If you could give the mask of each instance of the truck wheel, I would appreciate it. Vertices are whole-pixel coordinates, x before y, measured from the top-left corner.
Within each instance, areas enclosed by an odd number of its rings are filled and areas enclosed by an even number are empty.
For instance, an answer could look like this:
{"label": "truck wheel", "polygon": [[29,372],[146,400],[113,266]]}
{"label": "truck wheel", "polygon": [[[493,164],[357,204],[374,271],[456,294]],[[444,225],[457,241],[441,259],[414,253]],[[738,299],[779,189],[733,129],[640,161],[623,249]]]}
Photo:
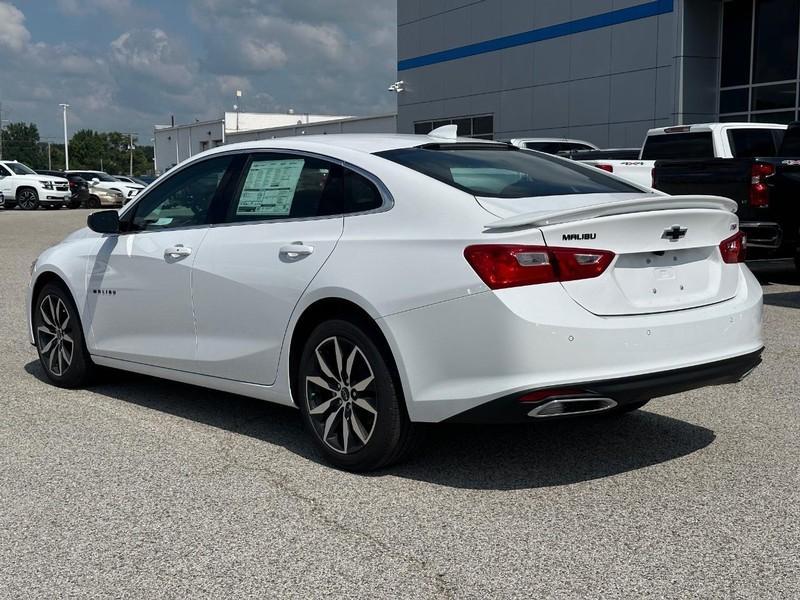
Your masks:
{"label": "truck wheel", "polygon": [[18,205],[24,210],[34,210],[38,208],[39,204],[39,199],[37,191],[34,188],[21,188],[17,191],[16,198]]}
{"label": "truck wheel", "polygon": [[88,208],[93,209],[101,208],[101,202],[98,196],[94,195],[91,195],[88,200],[87,203]]}

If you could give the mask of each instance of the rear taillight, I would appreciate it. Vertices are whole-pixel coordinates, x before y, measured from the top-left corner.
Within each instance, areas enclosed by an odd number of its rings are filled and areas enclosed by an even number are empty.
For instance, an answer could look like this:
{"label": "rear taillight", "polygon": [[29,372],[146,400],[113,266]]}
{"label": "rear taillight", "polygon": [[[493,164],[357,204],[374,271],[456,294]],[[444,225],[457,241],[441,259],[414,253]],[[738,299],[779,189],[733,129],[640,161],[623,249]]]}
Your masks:
{"label": "rear taillight", "polygon": [[545,246],[505,245],[474,245],[466,248],[464,252],[465,258],[490,289],[497,289],[554,282],[594,278],[602,274],[613,260],[615,253],[602,250],[563,248],[553,248]]}
{"label": "rear taillight", "polygon": [[734,235],[721,242],[719,246],[723,261],[728,264],[741,263],[746,261],[746,235],[740,231]]}
{"label": "rear taillight", "polygon": [[614,170],[613,165],[609,164],[596,164],[595,166],[600,169],[613,174]]}
{"label": "rear taillight", "polygon": [[766,179],[776,174],[774,165],[763,163],[753,163],[751,169],[750,207],[767,207],[769,204],[769,189]]}

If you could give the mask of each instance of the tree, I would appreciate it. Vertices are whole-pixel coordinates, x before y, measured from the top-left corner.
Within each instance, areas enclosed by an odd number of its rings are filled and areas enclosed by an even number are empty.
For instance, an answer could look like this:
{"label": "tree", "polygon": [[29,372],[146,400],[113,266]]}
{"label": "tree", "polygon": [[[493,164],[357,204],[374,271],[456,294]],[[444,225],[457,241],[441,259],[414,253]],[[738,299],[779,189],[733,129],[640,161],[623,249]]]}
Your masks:
{"label": "tree", "polygon": [[[70,142],[70,167],[77,169],[103,170],[111,174],[125,174],[129,173],[131,154],[130,143],[131,139],[130,135],[118,132],[96,132],[92,130],[80,130],[74,134]],[[137,147],[137,136],[133,136],[133,171],[134,175],[146,174],[152,171],[153,147],[149,146]]]}
{"label": "tree", "polygon": [[2,131],[2,138],[3,160],[16,160],[36,169],[47,168],[46,155],[43,156],[39,145],[39,134],[37,125],[33,123],[19,123],[9,123]]}

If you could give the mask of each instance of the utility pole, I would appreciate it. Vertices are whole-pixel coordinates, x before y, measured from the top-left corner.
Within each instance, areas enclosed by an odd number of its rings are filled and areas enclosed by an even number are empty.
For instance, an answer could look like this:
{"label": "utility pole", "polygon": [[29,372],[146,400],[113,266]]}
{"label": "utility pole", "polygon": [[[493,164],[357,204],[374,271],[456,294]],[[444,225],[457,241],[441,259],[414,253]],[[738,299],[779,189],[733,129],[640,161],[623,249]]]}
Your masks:
{"label": "utility pole", "polygon": [[129,132],[129,147],[130,153],[129,172],[129,176],[132,177],[133,175],[133,152],[134,148],[133,141],[133,134]]}
{"label": "utility pole", "polygon": [[2,104],[0,101],[0,160],[2,160],[3,156],[2,131],[3,120],[2,117]]}
{"label": "utility pole", "polygon": [[71,105],[63,103],[58,105],[63,108],[63,125],[64,129],[65,163],[65,171],[70,169],[69,168],[68,137],[67,130],[67,110]]}
{"label": "utility pole", "polygon": [[52,142],[48,141],[48,170],[52,170],[51,151],[51,143]]}

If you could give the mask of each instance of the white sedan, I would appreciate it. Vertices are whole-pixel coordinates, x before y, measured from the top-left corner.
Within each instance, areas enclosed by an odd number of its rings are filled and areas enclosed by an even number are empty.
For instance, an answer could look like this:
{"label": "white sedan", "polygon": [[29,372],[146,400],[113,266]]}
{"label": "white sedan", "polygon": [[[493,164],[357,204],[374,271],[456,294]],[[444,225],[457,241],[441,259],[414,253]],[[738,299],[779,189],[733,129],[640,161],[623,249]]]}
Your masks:
{"label": "white sedan", "polygon": [[335,135],[267,140],[217,148],[188,159],[120,211],[94,212],[85,228],[43,253],[33,267],[28,304],[31,337],[48,378],[58,386],[84,386],[97,364],[245,395],[299,408],[315,444],[334,465],[351,470],[375,469],[400,460],[417,445],[424,424],[447,421],[532,421],[595,413],[621,413],[641,407],[650,399],[703,386],[739,381],[760,362],[762,290],[744,263],[744,243],[732,201],[714,197],[669,197],[652,193],[572,161],[435,131],[430,135]]}

